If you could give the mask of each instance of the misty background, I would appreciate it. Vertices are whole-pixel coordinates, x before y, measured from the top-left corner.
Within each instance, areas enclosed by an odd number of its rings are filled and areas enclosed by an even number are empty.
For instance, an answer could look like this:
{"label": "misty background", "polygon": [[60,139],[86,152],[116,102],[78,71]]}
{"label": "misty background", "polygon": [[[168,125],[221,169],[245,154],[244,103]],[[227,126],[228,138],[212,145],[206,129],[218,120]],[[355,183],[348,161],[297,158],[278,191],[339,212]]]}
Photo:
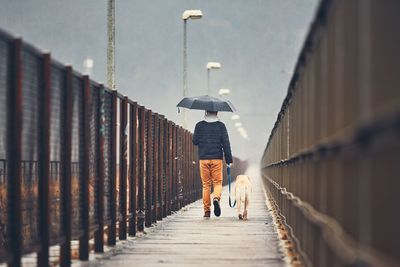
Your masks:
{"label": "misty background", "polygon": [[[189,20],[187,29],[188,65],[188,86],[189,96],[207,94],[207,76],[206,65],[210,60],[222,63],[222,68],[218,70],[211,70],[211,96],[218,96],[218,89],[229,88],[231,93],[227,98],[234,104],[243,126],[248,134],[248,139],[244,139],[236,129],[229,113],[220,113],[220,118],[226,125],[229,132],[233,154],[242,159],[249,159],[253,163],[259,162],[285,95],[292,71],[319,0],[177,0],[164,1],[116,0],[116,86],[118,90],[140,104],[182,125],[182,120],[176,105],[182,98],[183,46],[183,22],[181,18],[183,11],[187,9],[201,9],[204,17],[199,20]],[[66,64],[71,64],[76,70],[84,72],[83,63],[85,58],[92,58],[94,62],[91,78],[99,82],[106,83],[107,16],[107,0],[0,0],[0,28],[22,38],[42,50],[51,52],[52,57]],[[188,130],[193,131],[195,123],[203,118],[203,111],[187,111]]]}

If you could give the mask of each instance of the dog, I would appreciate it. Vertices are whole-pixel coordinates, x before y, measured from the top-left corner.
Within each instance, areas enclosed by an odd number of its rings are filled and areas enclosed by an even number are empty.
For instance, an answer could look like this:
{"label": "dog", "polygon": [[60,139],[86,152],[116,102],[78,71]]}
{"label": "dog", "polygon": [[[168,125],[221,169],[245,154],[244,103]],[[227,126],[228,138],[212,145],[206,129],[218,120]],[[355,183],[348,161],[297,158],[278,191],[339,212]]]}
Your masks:
{"label": "dog", "polygon": [[248,210],[250,199],[250,194],[252,191],[252,185],[250,181],[250,178],[246,175],[239,175],[236,177],[235,190],[235,196],[238,213],[239,220],[247,220],[248,216]]}

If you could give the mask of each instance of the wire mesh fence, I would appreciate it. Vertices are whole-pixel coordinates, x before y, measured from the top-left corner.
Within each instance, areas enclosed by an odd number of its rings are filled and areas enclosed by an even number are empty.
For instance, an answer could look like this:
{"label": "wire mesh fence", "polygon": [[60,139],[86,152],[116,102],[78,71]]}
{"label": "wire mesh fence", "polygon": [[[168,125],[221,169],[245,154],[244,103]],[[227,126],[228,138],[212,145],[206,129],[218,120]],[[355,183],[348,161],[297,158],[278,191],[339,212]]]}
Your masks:
{"label": "wire mesh fence", "polygon": [[[148,226],[201,197],[201,188],[197,165],[188,162],[196,157],[190,133],[185,131],[185,143],[183,129],[162,116],[151,111],[116,92],[110,90],[56,61],[50,59],[50,55],[41,52],[4,32],[0,32],[0,262],[6,262],[11,266],[21,266],[21,259],[27,254],[38,253],[38,266],[49,266],[49,246],[60,245],[59,262],[61,266],[69,266],[75,253],[80,260],[87,260],[91,249],[90,240],[94,240],[94,250],[101,253],[105,244],[113,245],[117,241],[144,229],[144,223]],[[184,158],[177,156],[178,139]],[[79,244],[76,252],[72,246],[74,242]],[[185,159],[187,164],[177,164],[178,159],[182,163]],[[178,183],[178,173],[182,181]]]}
{"label": "wire mesh fence", "polygon": [[400,218],[396,201],[400,185],[399,173],[400,145],[400,92],[398,88],[400,64],[400,36],[398,32],[400,1],[357,1],[334,0],[321,3],[301,53],[285,99],[269,139],[262,161],[264,180],[274,206],[278,209],[288,228],[292,229],[292,238],[307,266],[399,266],[400,260],[397,250],[400,246]]}

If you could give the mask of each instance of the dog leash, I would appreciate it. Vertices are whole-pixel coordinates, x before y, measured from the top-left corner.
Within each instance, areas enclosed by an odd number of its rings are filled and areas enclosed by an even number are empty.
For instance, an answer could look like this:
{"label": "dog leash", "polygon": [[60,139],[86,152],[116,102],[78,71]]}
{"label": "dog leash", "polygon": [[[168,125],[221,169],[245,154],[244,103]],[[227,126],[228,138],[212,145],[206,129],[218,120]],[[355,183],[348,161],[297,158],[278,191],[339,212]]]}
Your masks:
{"label": "dog leash", "polygon": [[230,168],[228,165],[227,170],[228,179],[229,193],[229,206],[232,208],[234,208],[236,204],[236,199],[233,204],[232,206],[231,195],[231,175]]}

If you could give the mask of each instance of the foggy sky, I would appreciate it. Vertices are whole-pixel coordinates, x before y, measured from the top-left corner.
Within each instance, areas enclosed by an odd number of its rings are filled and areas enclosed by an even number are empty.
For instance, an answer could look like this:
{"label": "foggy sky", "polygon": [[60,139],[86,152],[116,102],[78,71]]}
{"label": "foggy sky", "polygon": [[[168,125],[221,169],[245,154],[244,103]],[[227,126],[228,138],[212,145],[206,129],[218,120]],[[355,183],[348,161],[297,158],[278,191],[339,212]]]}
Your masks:
{"label": "foggy sky", "polygon": [[[116,79],[117,89],[139,103],[154,111],[165,115],[171,120],[181,123],[181,117],[175,106],[182,97],[183,23],[181,17],[183,11],[187,9],[202,9],[204,17],[200,20],[188,21],[188,79],[189,95],[203,95],[207,93],[206,63],[210,61],[222,62],[222,69],[211,71],[211,92],[215,97],[220,88],[231,88],[231,94],[228,98],[235,106],[250,139],[246,140],[242,139],[230,119],[231,114],[220,114],[221,120],[225,122],[229,131],[233,154],[258,163],[286,92],[291,72],[315,11],[317,0],[177,0],[156,0],[150,1],[128,0],[116,0]],[[13,34],[22,36],[24,40],[43,50],[51,51],[53,57],[64,63],[72,64],[75,69],[83,71],[82,61],[87,57],[94,59],[93,80],[106,83],[106,49],[107,45],[106,28],[107,0],[0,0],[0,27]],[[188,128],[193,131],[195,123],[203,118],[203,111],[188,111]]]}

